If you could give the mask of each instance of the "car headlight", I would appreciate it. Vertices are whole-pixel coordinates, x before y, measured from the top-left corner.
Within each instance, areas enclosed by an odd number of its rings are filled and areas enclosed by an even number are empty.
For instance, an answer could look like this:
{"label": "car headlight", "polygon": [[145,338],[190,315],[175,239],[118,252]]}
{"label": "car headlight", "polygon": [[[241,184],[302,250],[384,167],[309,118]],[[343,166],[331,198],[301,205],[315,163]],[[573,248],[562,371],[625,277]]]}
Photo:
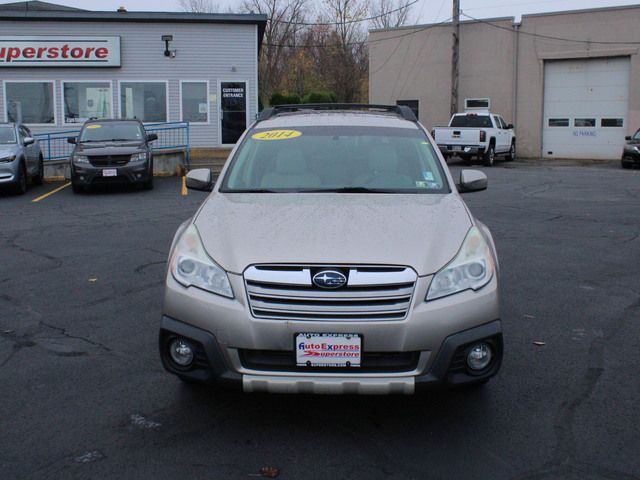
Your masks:
{"label": "car headlight", "polygon": [[77,155],[73,155],[73,162],[77,164],[88,164],[89,162],[89,160],[87,156],[83,155],[79,155],[75,154]]}
{"label": "car headlight", "polygon": [[209,257],[205,250],[196,227],[192,223],[184,231],[177,242],[171,256],[170,265],[171,272],[176,281],[187,287],[194,286],[213,293],[230,298],[234,297],[228,277],[226,272]]}
{"label": "car headlight", "polygon": [[14,155],[10,155],[8,156],[0,156],[0,162],[11,162],[15,160],[16,156]]}
{"label": "car headlight", "polygon": [[146,152],[140,152],[142,153],[133,154],[130,161],[133,162],[142,162],[146,161],[148,157]]}
{"label": "car headlight", "polygon": [[495,272],[494,260],[489,246],[478,228],[474,226],[469,230],[460,250],[454,259],[445,267],[434,276],[426,297],[427,301],[432,300],[470,289],[477,290],[486,285],[491,279]]}

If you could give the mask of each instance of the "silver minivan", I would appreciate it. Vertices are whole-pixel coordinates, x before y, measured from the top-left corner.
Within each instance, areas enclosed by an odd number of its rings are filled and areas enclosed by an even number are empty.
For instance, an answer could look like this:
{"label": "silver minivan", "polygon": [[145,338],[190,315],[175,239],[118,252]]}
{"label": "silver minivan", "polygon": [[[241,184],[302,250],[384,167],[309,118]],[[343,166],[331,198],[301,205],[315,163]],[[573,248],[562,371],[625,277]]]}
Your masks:
{"label": "silver minivan", "polygon": [[498,264],[493,240],[487,227],[474,218],[459,194],[487,188],[487,177],[479,171],[463,170],[456,185],[436,145],[409,108],[401,106],[303,105],[267,108],[240,139],[214,186],[209,170],[192,170],[187,176],[187,187],[212,192],[193,217],[179,227],[170,251],[159,342],[163,366],[184,381],[234,385],[247,392],[355,394],[409,394],[431,386],[483,385],[500,370],[503,348],[498,289]]}

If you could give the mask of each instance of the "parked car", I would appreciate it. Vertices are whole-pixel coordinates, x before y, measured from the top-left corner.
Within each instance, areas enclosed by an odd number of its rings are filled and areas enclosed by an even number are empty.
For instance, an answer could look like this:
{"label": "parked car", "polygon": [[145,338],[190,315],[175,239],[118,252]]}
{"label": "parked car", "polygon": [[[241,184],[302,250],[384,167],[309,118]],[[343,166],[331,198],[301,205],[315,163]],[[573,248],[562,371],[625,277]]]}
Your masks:
{"label": "parked car", "polygon": [[156,134],[147,134],[142,122],[138,120],[122,120],[106,119],[89,121],[84,124],[78,137],[71,137],[67,140],[75,146],[70,157],[71,182],[74,193],[78,193],[93,185],[113,182],[137,184],[149,190],[153,188],[153,155],[150,143],[158,138]]}
{"label": "parked car", "polygon": [[624,148],[622,157],[621,162],[623,168],[631,168],[635,165],[636,166],[640,166],[640,129],[632,136],[628,136],[624,138],[627,142]]}
{"label": "parked car", "polygon": [[453,115],[447,127],[437,127],[432,130],[432,135],[442,153],[447,157],[458,154],[466,163],[470,163],[475,155],[487,166],[493,166],[496,156],[504,156],[506,160],[513,161],[516,156],[516,139],[514,126],[505,122],[501,116],[487,111],[471,111],[464,113],[458,113]]}
{"label": "parked car", "polygon": [[438,385],[477,385],[488,381],[500,368],[503,347],[498,295],[497,257],[490,230],[472,216],[459,194],[487,188],[485,173],[463,169],[457,185],[437,149],[410,109],[402,106],[305,105],[268,108],[245,133],[232,153],[214,187],[209,169],[192,170],[187,176],[187,188],[212,192],[195,215],[178,228],[169,257],[159,341],[160,355],[165,369],[186,381],[237,385],[247,392],[412,394],[419,388]]}
{"label": "parked car", "polygon": [[27,190],[29,180],[36,185],[42,184],[44,175],[43,155],[39,143],[34,139],[30,130],[22,124],[10,123],[0,123],[0,187],[8,187],[18,194],[24,194]]}

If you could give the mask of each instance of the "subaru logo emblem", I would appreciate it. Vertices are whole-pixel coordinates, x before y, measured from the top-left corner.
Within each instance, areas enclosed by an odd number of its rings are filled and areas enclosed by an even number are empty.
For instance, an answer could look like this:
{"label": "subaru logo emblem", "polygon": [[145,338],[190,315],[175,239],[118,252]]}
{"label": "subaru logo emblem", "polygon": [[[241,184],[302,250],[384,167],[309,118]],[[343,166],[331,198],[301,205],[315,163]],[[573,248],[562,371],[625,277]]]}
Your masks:
{"label": "subaru logo emblem", "polygon": [[314,275],[312,280],[313,284],[321,288],[328,289],[335,289],[339,288],[343,286],[347,283],[347,277],[340,272],[332,270],[323,270]]}

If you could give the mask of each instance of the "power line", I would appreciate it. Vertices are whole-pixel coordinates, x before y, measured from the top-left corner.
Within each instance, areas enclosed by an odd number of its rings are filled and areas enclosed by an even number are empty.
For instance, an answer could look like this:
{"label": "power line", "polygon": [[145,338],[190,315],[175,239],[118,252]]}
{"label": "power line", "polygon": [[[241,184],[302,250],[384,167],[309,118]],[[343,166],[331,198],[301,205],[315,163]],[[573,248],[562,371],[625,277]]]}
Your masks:
{"label": "power line", "polygon": [[[534,37],[545,39],[569,42],[574,43],[592,44],[611,45],[640,45],[640,41],[599,41],[575,39],[560,37],[529,32],[519,29],[518,34]],[[507,31],[515,34],[516,32],[514,29],[500,25],[484,20],[473,17],[463,12],[460,12],[466,17],[470,19],[493,27],[499,29]]]}
{"label": "power line", "polygon": [[390,15],[408,8],[422,0],[414,0],[409,3],[405,5],[384,13],[362,19],[350,20],[342,22],[321,22],[317,23],[305,22],[291,22],[284,20],[276,20],[278,19],[270,20],[276,23],[284,23],[295,26],[327,26],[346,25],[370,21]]}

